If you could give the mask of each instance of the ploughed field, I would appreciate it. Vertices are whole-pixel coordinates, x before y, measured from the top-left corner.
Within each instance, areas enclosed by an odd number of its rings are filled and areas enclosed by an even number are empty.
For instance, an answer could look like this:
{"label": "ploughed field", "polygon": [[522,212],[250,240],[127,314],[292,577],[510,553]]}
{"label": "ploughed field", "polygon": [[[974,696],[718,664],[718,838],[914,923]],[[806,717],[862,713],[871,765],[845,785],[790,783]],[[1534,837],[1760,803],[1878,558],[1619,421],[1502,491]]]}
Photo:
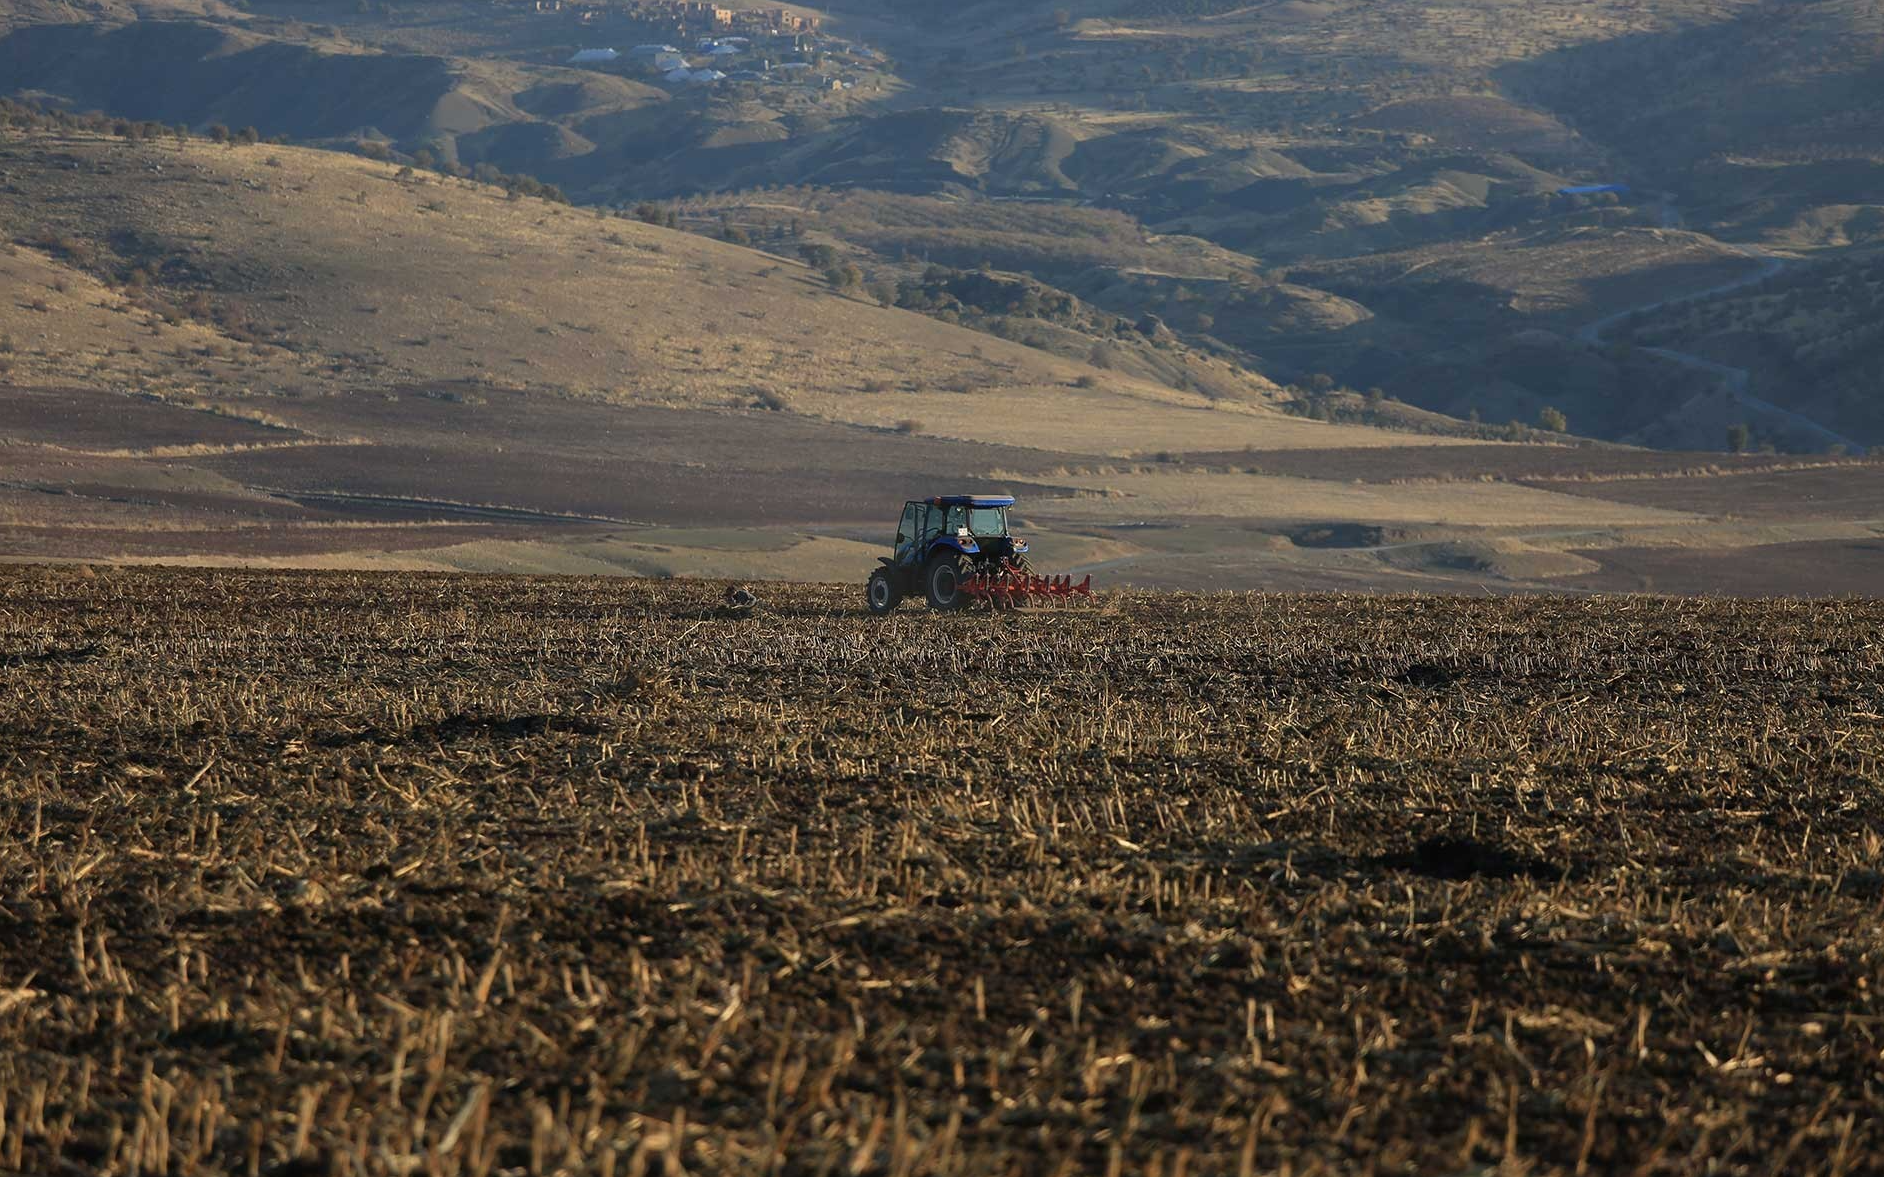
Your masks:
{"label": "ploughed field", "polygon": [[0,578],[0,1168],[52,1173],[1460,1173],[1511,1162],[1511,1172],[1874,1173],[1884,1162],[1878,1112],[1884,971],[1884,603],[1113,595],[1081,610],[868,618],[858,589],[766,585],[755,617],[723,618],[707,583],[30,568]]}

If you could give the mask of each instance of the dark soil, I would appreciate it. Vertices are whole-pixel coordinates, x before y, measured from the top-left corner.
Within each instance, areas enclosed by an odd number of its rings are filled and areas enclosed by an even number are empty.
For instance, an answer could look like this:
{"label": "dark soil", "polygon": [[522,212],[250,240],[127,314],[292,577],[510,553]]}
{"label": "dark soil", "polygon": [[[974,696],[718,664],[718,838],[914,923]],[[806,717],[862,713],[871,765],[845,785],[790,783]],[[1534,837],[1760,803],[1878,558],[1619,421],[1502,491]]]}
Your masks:
{"label": "dark soil", "polygon": [[717,616],[724,584],[413,576],[29,570],[0,575],[0,1168],[31,1173],[1468,1173],[1868,1173],[1884,1168],[1877,1094],[1884,798],[1884,604],[1110,594],[1081,610],[866,617],[855,587],[766,586],[764,608],[736,622]]}

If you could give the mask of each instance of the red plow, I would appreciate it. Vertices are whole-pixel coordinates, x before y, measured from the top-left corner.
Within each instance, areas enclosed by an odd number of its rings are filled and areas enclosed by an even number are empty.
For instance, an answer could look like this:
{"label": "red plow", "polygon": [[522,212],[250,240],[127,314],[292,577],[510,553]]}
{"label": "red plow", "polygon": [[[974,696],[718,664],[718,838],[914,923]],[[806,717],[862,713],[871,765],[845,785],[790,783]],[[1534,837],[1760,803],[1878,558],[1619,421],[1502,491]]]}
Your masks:
{"label": "red plow", "polygon": [[1016,569],[1002,569],[991,573],[978,573],[965,578],[960,583],[960,591],[973,600],[987,602],[997,607],[1023,606],[1040,601],[1091,597],[1090,574],[1076,583],[1070,575],[1043,576]]}

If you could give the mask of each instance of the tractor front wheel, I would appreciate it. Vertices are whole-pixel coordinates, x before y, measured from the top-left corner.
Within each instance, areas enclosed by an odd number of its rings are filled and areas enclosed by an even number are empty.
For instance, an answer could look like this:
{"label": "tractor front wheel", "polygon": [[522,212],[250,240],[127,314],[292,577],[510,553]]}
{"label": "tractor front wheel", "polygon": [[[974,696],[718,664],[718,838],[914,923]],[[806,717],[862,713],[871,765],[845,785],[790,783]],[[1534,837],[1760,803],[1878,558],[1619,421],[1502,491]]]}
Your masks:
{"label": "tractor front wheel", "polygon": [[929,608],[940,610],[954,610],[967,605],[968,596],[962,589],[962,582],[971,575],[972,562],[965,556],[945,551],[933,557],[925,568],[924,581]]}
{"label": "tractor front wheel", "polygon": [[900,602],[902,593],[893,576],[884,568],[879,568],[871,574],[867,584],[866,597],[870,612],[877,615],[884,615],[895,609]]}

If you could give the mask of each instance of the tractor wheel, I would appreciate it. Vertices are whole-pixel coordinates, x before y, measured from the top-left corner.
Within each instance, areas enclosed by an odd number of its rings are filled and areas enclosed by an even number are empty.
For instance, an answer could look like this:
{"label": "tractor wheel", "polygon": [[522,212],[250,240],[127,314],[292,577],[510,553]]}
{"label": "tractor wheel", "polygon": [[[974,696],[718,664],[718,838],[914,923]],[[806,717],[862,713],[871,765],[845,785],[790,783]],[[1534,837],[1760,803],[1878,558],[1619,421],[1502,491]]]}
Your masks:
{"label": "tractor wheel", "polygon": [[972,563],[967,557],[955,553],[945,552],[932,557],[924,571],[924,582],[929,608],[939,610],[955,610],[967,605],[968,597],[961,589],[961,582],[971,575]]}
{"label": "tractor wheel", "polygon": [[900,602],[902,594],[894,578],[887,569],[879,568],[872,573],[867,583],[866,594],[867,603],[871,613],[878,615],[886,614],[894,610]]}

